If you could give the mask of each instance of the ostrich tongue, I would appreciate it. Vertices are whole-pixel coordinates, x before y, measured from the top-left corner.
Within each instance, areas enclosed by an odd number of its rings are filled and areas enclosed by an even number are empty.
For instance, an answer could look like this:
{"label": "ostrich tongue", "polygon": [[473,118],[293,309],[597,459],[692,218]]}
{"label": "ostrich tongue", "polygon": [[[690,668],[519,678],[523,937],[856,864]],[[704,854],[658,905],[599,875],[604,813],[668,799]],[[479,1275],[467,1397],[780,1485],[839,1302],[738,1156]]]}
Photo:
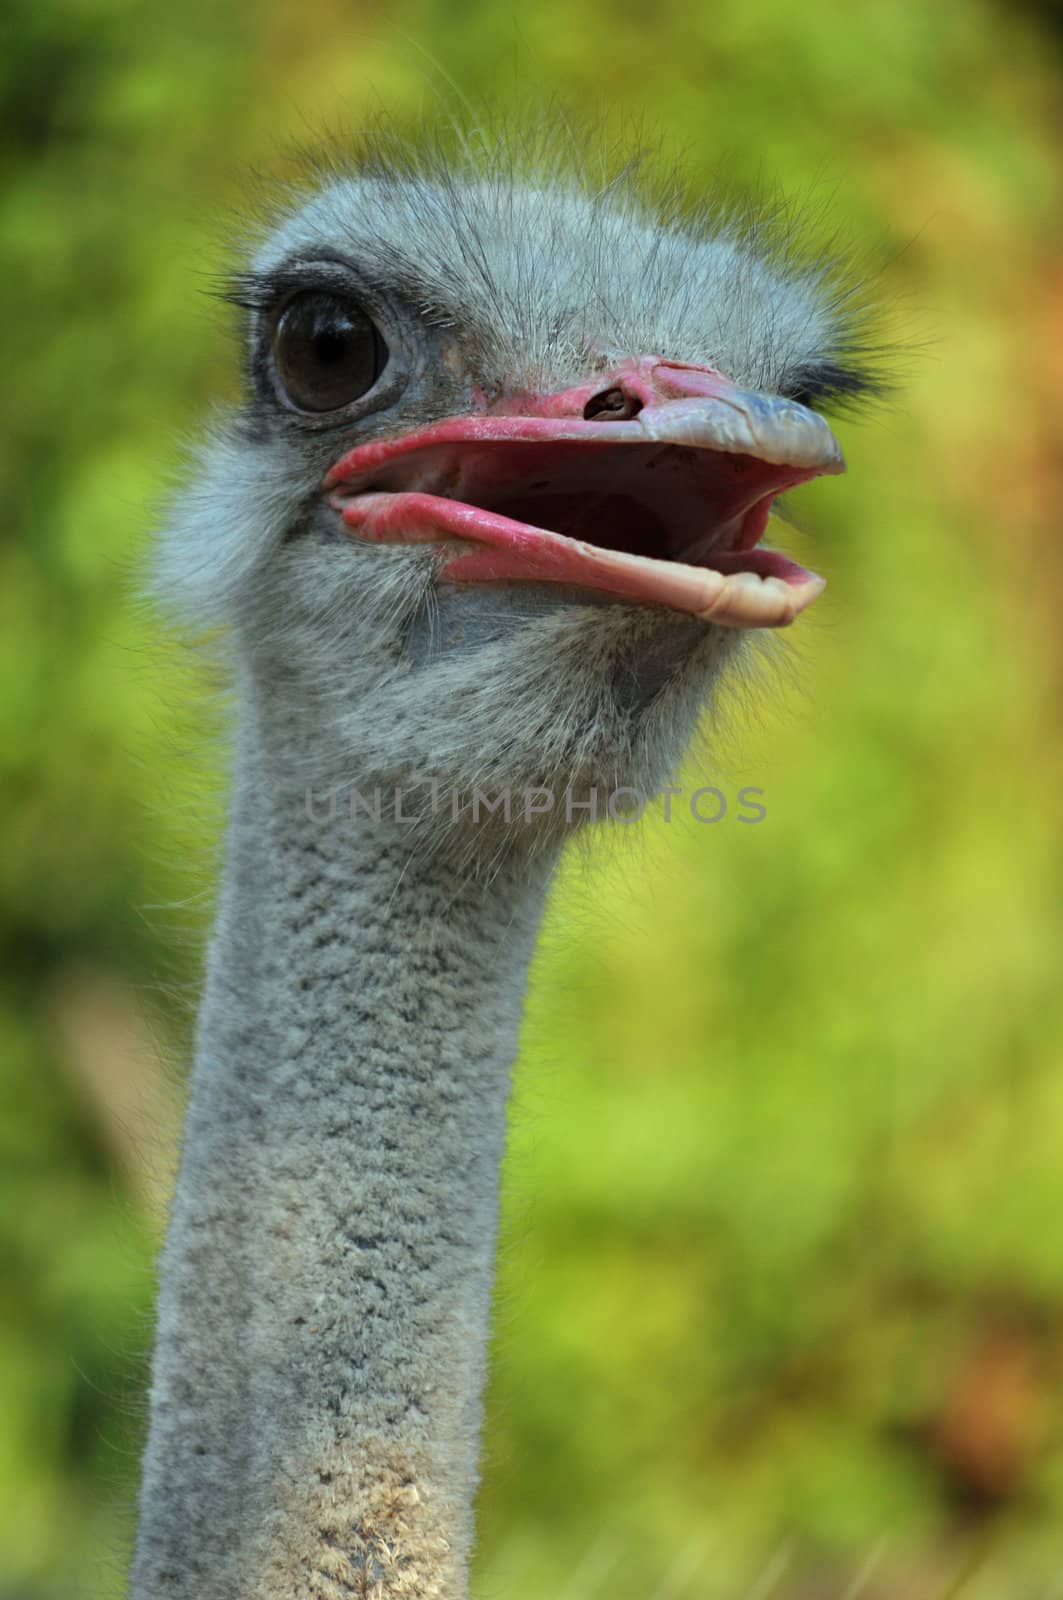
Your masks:
{"label": "ostrich tongue", "polygon": [[[600,382],[531,401],[528,412],[455,417],[411,434],[356,447],[335,464],[324,483],[332,504],[355,537],[376,543],[438,543],[444,548],[439,577],[448,582],[540,581],[584,587],[638,602],[661,605],[725,626],[742,628],[786,626],[822,592],[825,580],[778,551],[760,545],[776,496],[819,475],[844,472],[841,448],[822,416],[797,402],[737,389],[711,370],[658,362],[652,387],[640,380],[645,360],[634,375],[623,371],[602,395]],[[629,412],[619,419],[603,413],[606,399]],[[682,375],[679,383],[660,376],[662,368]],[[705,392],[669,394],[681,385]]]}

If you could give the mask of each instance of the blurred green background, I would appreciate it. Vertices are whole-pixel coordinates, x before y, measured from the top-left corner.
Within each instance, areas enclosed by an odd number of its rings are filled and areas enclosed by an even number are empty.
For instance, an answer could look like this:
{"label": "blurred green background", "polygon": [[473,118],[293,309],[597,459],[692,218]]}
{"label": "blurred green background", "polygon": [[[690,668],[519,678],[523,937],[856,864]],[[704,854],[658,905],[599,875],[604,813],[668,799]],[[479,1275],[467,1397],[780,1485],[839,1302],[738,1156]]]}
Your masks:
{"label": "blurred green background", "polygon": [[251,167],[277,169],[286,142],[388,110],[411,127],[449,78],[475,102],[551,93],[621,129],[642,119],[699,187],[718,171],[828,198],[832,220],[883,273],[897,328],[914,344],[898,401],[879,417],[841,426],[850,476],[804,492],[793,548],[830,576],[829,592],[794,634],[798,665],[743,708],[694,778],[765,790],[762,826],[651,821],[569,866],[537,967],[510,1152],[475,1592],[518,1600],[944,1600],[1051,1600],[1063,1596],[1063,1125],[1060,796],[1063,683],[1060,407],[1063,400],[1059,8],[914,0],[796,6],[789,0],[614,7],[407,0],[394,4],[17,0],[2,20],[6,517],[0,556],[0,1295],[0,1598],[104,1600],[121,1592],[141,1431],[152,1282],[216,845],[218,756],[200,669],[129,596],[158,502],[212,398],[234,392],[229,317],[205,295]]}

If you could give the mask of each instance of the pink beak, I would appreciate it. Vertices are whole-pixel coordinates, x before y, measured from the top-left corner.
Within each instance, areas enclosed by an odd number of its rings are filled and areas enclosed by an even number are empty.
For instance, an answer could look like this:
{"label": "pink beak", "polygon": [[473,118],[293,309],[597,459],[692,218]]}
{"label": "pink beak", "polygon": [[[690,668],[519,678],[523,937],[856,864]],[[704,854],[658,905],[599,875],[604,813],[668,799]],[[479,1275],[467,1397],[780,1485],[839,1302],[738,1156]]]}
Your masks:
{"label": "pink beak", "polygon": [[442,581],[540,581],[594,589],[736,627],[779,626],[789,622],[823,590],[823,580],[776,551],[757,548],[776,495],[819,474],[844,471],[841,450],[823,417],[790,400],[740,390],[716,369],[646,356],[624,360],[610,374],[552,394],[517,393],[414,433],[357,446],[332,466],[324,486],[349,529],[368,542],[439,543],[450,547],[438,573]]}

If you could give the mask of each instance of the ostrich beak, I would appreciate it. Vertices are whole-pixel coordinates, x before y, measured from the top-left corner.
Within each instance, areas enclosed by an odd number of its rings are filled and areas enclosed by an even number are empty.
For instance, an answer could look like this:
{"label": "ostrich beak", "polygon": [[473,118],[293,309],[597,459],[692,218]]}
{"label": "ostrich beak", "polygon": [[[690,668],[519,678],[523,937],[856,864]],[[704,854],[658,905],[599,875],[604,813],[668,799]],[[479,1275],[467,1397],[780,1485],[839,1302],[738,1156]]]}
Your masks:
{"label": "ostrich beak", "polygon": [[598,590],[638,602],[662,605],[727,627],[750,628],[786,626],[822,592],[825,580],[760,542],[777,495],[819,475],[844,472],[843,452],[820,414],[782,397],[740,390],[714,369],[644,357],[626,360],[610,375],[558,393],[514,396],[472,415],[456,416],[410,434],[357,446],[334,464],[323,485],[347,527],[360,539],[383,543],[439,543],[444,549],[438,577],[444,582],[549,582]]}

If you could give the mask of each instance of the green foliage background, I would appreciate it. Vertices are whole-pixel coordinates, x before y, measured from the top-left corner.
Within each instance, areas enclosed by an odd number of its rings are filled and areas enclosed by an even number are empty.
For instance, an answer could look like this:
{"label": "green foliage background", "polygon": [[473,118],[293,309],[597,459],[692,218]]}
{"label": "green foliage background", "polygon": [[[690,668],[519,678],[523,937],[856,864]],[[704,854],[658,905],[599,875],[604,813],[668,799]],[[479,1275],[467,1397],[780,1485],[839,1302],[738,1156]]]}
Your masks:
{"label": "green foliage background", "polygon": [[797,631],[798,670],[766,685],[690,779],[764,788],[768,817],[759,827],[651,819],[565,875],[537,971],[512,1137],[476,1580],[479,1595],[626,1600],[1063,1596],[1063,1095],[1060,956],[1061,448],[1060,24],[1058,10],[976,0],[865,0],[861,5],[739,0],[618,7],[405,0],[393,5],[17,0],[2,18],[5,530],[0,548],[0,1294],[0,1598],[118,1595],[135,1483],[155,1251],[179,1094],[165,1059],[181,1057],[207,915],[216,806],[193,775],[218,763],[192,665],[129,596],[157,503],[211,398],[233,392],[233,351],[205,289],[250,164],[275,169],[287,140],[388,110],[411,126],[448,76],[473,102],[552,94],[622,129],[643,120],[699,188],[720,171],[828,199],[832,222],[882,267],[899,330],[917,344],[892,410],[841,430],[851,474],[804,492],[793,548],[830,576],[829,592]]}

